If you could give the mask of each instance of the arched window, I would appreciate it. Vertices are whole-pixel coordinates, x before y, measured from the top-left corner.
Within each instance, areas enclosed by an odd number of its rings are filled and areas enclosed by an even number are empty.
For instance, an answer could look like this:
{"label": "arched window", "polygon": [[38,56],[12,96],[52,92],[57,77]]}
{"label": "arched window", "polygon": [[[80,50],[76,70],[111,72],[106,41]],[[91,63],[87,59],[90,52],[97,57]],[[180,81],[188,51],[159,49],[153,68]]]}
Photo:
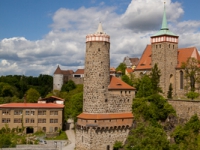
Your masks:
{"label": "arched window", "polygon": [[183,89],[183,71],[180,71],[180,89]]}
{"label": "arched window", "polygon": [[107,145],[107,150],[110,150],[110,145]]}

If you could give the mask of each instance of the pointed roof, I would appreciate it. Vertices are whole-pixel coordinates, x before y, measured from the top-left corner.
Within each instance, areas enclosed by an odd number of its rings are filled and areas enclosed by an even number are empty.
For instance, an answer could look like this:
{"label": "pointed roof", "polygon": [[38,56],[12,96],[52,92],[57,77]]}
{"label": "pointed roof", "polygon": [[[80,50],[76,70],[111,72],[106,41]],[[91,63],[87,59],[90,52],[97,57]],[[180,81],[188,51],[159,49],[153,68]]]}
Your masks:
{"label": "pointed roof", "polygon": [[170,31],[168,27],[167,22],[166,13],[165,6],[164,4],[164,9],[163,16],[162,25],[160,31],[153,35],[154,36],[167,35],[174,36],[178,36],[176,35],[172,32]]}
{"label": "pointed roof", "polygon": [[122,81],[122,80],[114,76],[111,76],[110,79],[110,83],[108,87],[109,90],[135,90],[135,88]]}
{"label": "pointed roof", "polygon": [[[178,49],[178,57],[177,59],[178,63],[176,67],[177,68],[181,68],[182,62],[186,62],[189,57],[193,57],[197,59],[198,60],[200,60],[200,56],[197,49],[195,48],[197,47],[191,47],[187,48],[184,48]],[[134,71],[147,70],[149,70],[153,67],[151,66],[152,60],[151,56],[152,52],[151,49],[151,45],[147,45],[147,46],[143,53],[137,66]]]}
{"label": "pointed roof", "polygon": [[103,30],[101,22],[100,22],[98,26],[98,28],[96,32],[96,34],[105,34],[105,32]]}
{"label": "pointed roof", "polygon": [[60,69],[59,64],[57,68],[54,73],[55,74],[62,74],[62,70]]}
{"label": "pointed roof", "polygon": [[151,69],[151,56],[152,52],[151,49],[151,45],[147,45],[139,61],[137,66],[136,66],[135,70],[142,70]]}

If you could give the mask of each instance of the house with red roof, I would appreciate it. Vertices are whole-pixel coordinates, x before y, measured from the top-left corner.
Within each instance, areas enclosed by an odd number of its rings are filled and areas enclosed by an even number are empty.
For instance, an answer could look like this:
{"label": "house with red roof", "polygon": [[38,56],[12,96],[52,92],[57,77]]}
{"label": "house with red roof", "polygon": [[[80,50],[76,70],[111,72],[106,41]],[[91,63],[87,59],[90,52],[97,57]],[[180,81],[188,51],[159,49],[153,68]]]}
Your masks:
{"label": "house with red roof", "polygon": [[156,63],[161,72],[160,85],[163,91],[164,96],[167,96],[167,93],[169,89],[169,85],[172,84],[173,90],[173,95],[179,97],[185,95],[185,94],[188,90],[183,88],[187,85],[185,78],[184,80],[185,71],[181,68],[182,63],[187,61],[188,58],[192,57],[198,59],[196,60],[200,60],[200,57],[198,51],[196,47],[180,48],[178,48],[179,37],[169,30],[166,17],[165,9],[164,7],[163,19],[161,28],[157,33],[152,36],[151,37],[151,44],[147,45],[134,71],[134,73],[138,77],[144,74],[149,74],[152,68]]}

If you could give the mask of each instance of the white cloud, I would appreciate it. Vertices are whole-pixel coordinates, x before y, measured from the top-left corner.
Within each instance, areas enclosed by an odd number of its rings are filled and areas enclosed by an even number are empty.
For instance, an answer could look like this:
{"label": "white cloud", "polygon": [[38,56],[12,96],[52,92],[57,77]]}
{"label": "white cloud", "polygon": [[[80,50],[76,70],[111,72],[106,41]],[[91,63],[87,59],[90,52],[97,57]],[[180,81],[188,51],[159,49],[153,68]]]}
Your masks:
{"label": "white cloud", "polygon": [[[147,44],[150,44],[150,36],[158,31],[161,25],[163,12],[163,0],[133,0],[126,9],[125,13],[120,15],[115,12],[117,7],[106,7],[106,4],[101,6],[88,8],[82,7],[76,10],[61,8],[55,12],[53,16],[52,15],[53,22],[50,26],[52,30],[41,40],[33,41],[28,40],[24,37],[14,37],[0,41],[0,59],[3,60],[0,65],[1,69],[1,75],[10,74],[21,74],[38,76],[40,73],[52,75],[59,63],[62,69],[73,69],[74,71],[78,68],[84,68],[85,46],[85,36],[96,31],[99,21],[102,22],[104,31],[111,36],[111,66],[115,67],[122,61],[125,56],[134,57],[140,57]],[[167,17],[170,22],[169,27],[173,32],[179,35],[180,42],[179,47],[196,46],[200,51],[200,45],[198,39],[200,39],[200,21],[192,20],[180,22],[180,18],[184,12],[180,3],[176,2],[174,3],[169,0],[167,0],[166,5]]]}

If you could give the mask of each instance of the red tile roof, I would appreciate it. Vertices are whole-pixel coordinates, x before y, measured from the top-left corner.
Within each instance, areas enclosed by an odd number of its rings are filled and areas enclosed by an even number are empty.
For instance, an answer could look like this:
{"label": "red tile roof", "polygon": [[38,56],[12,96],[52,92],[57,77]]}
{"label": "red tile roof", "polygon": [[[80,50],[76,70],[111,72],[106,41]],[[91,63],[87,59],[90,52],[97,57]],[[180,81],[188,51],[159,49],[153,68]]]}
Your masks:
{"label": "red tile roof", "polygon": [[121,90],[119,89],[126,90],[135,90],[135,88],[122,81],[122,80],[114,76],[111,76],[110,79],[110,83],[108,87],[109,90],[117,89]]}
{"label": "red tile roof", "polygon": [[84,74],[84,69],[77,69],[77,71],[73,74]]}
{"label": "red tile roof", "polygon": [[64,108],[64,105],[60,104],[48,103],[5,103],[7,104],[2,104],[1,103],[0,108],[50,108],[48,109],[53,108]]}
{"label": "red tile roof", "polygon": [[132,63],[133,66],[137,66],[137,65],[139,62],[139,58],[129,58],[131,63]]}
{"label": "red tile roof", "polygon": [[[178,60],[177,68],[181,68],[182,62],[186,62],[189,57],[194,57],[199,60],[200,60],[200,57],[198,52],[196,48],[195,47],[192,47],[188,48],[182,48],[178,50],[178,58],[177,62]],[[137,66],[135,69],[135,71],[140,70],[147,70],[151,69],[151,60],[152,62],[151,57],[152,52],[151,49],[151,45],[147,45],[146,49],[145,49]]]}
{"label": "red tile roof", "polygon": [[69,75],[73,74],[73,70],[61,70],[59,66],[59,64],[57,68],[54,73],[54,74],[58,74]]}
{"label": "red tile roof", "polygon": [[126,70],[128,73],[132,73],[133,71],[133,69],[131,68],[126,68]]}
{"label": "red tile roof", "polygon": [[111,66],[110,71],[115,72],[116,71],[114,67],[112,67]]}
{"label": "red tile roof", "polygon": [[151,45],[147,45],[142,55],[138,64],[135,69],[136,70],[151,69]]}
{"label": "red tile roof", "polygon": [[177,68],[181,68],[182,62],[186,62],[189,57],[193,57],[197,59],[198,60],[200,60],[200,57],[198,52],[196,48],[195,47],[191,47],[189,48],[182,48],[178,50],[178,63]]}
{"label": "red tile roof", "polygon": [[101,114],[93,114],[81,113],[81,114],[77,116],[77,118],[84,119],[92,119],[96,120],[107,119],[118,119],[131,118],[129,119],[133,118],[133,114],[131,113],[115,113]]}

